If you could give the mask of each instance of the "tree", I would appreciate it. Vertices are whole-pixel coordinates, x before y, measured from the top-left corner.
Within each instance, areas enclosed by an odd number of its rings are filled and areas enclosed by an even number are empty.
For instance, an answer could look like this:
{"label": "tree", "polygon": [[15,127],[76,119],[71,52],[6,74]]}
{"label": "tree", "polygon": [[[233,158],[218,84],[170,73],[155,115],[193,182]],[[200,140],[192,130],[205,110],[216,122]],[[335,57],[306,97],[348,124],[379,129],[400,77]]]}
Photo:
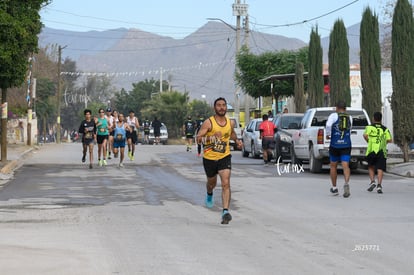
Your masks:
{"label": "tree", "polygon": [[293,78],[289,81],[279,81],[275,82],[273,91],[276,92],[272,95],[269,87],[269,83],[264,81],[259,81],[268,76],[275,74],[291,74],[295,72],[296,62],[302,62],[305,68],[308,68],[308,62],[307,58],[308,54],[308,48],[306,47],[296,51],[291,51],[283,50],[279,52],[267,52],[259,55],[255,55],[249,52],[247,48],[243,48],[238,55],[236,61],[240,72],[236,76],[236,80],[246,93],[252,97],[257,98],[261,96],[265,97],[272,96],[276,98],[276,99],[281,96],[294,96]]}
{"label": "tree", "polygon": [[[146,79],[137,83],[132,84],[133,88],[130,92],[123,89],[118,93],[114,97],[114,101],[113,106],[121,112],[126,113],[130,110],[134,110],[137,117],[142,117],[142,112],[141,110],[145,108],[147,102],[153,98],[157,98],[157,95],[159,95],[159,80],[157,81],[153,79],[150,80]],[[167,91],[168,84],[165,80],[162,84],[163,91]]]}
{"label": "tree", "polygon": [[323,106],[324,87],[323,72],[323,67],[322,63],[323,57],[323,50],[321,44],[321,39],[318,33],[318,29],[316,26],[316,29],[312,29],[310,37],[309,50],[308,59],[309,64],[308,85],[309,105],[311,108]]}
{"label": "tree", "polygon": [[379,39],[379,27],[377,15],[373,14],[368,6],[364,11],[360,27],[360,68],[362,88],[362,106],[367,112],[371,119],[373,116],[374,112],[380,111],[382,106],[381,97],[381,53]]}
{"label": "tree", "polygon": [[211,107],[204,101],[195,99],[190,102],[189,101],[189,106],[188,115],[190,115],[195,119],[196,119],[200,116],[204,118],[206,118],[212,115],[213,115],[213,111]]}
{"label": "tree", "polygon": [[403,157],[405,162],[409,161],[409,143],[413,141],[414,133],[414,124],[412,120],[414,116],[414,54],[412,50],[414,46],[414,34],[413,11],[411,6],[407,0],[398,0],[395,9],[392,24],[392,63],[391,67],[393,91],[391,103],[393,114],[394,142],[400,146],[403,152]]}
{"label": "tree", "polygon": [[335,21],[333,29],[330,34],[329,51],[328,55],[329,59],[330,97],[331,102],[329,103],[332,105],[336,104],[340,100],[345,101],[346,105],[350,107],[351,99],[350,87],[350,83],[349,54],[349,47],[345,25],[341,19]]}
{"label": "tree", "polygon": [[[39,13],[40,9],[50,1],[45,0],[23,0],[19,1],[0,1],[0,88],[2,92],[1,104],[7,108],[7,89],[12,87],[19,86],[23,83],[28,69],[29,56],[37,51],[38,37],[42,26]],[[2,117],[1,122],[1,128],[2,132],[1,141],[1,161],[7,161],[7,135],[3,133],[7,132],[7,117]]]}
{"label": "tree", "polygon": [[303,77],[304,68],[303,64],[299,61],[296,65],[295,79],[294,84],[294,94],[295,102],[296,112],[303,113],[306,111],[306,106],[304,90],[304,75]]}
{"label": "tree", "polygon": [[38,124],[38,128],[41,129],[40,132],[44,139],[45,139],[48,132],[47,126],[50,124],[53,124],[53,119],[56,115],[56,110],[57,102],[55,94],[56,88],[55,84],[52,80],[44,78],[40,78],[37,82],[37,91],[36,108],[36,112],[38,119],[39,117]]}
{"label": "tree", "polygon": [[182,93],[175,91],[170,92],[164,92],[155,96],[149,101],[147,101],[146,107],[142,109],[142,113],[144,116],[152,119],[156,116],[160,121],[165,123],[169,130],[169,135],[175,137],[179,137],[181,133],[182,125],[188,112],[189,107],[188,100],[188,93]]}

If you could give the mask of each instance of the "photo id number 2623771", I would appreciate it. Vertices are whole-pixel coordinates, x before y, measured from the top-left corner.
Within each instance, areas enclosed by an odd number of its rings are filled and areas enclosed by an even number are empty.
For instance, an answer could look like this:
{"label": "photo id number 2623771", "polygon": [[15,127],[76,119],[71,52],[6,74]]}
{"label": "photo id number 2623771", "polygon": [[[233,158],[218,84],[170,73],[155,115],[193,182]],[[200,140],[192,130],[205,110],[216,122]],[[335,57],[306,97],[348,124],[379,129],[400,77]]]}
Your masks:
{"label": "photo id number 2623771", "polygon": [[351,251],[379,251],[380,249],[379,245],[365,244],[356,244],[353,250]]}

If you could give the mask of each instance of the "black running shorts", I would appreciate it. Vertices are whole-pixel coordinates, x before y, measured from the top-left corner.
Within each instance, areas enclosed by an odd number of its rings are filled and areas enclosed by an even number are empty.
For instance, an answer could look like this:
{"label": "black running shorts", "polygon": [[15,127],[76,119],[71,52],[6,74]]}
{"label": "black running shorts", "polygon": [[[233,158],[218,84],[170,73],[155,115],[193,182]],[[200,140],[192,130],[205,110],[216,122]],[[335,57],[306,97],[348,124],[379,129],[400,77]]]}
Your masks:
{"label": "black running shorts", "polygon": [[97,135],[97,142],[98,144],[102,144],[104,140],[108,140],[108,135]]}
{"label": "black running shorts", "polygon": [[231,155],[229,155],[219,160],[210,160],[203,158],[203,164],[206,175],[210,178],[216,176],[220,170],[229,169],[231,169]]}
{"label": "black running shorts", "polygon": [[127,131],[126,134],[127,141],[129,139],[131,139],[133,144],[136,144],[137,140],[137,135],[136,131],[132,131],[132,132]]}
{"label": "black running shorts", "polygon": [[368,163],[369,166],[373,166],[377,169],[381,169],[380,170],[386,171],[386,159],[384,156],[384,155],[383,151],[379,151],[378,153],[372,152],[367,155],[366,159]]}
{"label": "black running shorts", "polygon": [[274,149],[275,145],[274,138],[272,137],[263,137],[262,140],[262,149],[266,150],[269,149]]}

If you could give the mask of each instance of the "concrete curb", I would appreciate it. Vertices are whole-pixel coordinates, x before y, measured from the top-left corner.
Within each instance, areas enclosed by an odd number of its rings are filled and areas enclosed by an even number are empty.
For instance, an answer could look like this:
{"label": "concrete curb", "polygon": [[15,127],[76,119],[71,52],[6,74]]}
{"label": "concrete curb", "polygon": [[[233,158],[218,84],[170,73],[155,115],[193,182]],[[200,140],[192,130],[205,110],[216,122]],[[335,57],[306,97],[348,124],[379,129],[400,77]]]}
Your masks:
{"label": "concrete curb", "polygon": [[22,157],[30,152],[35,148],[33,147],[30,148],[23,152],[19,155],[18,159],[13,160],[9,162],[4,166],[1,168],[0,173],[8,175],[14,173],[12,172],[22,164],[20,161]]}

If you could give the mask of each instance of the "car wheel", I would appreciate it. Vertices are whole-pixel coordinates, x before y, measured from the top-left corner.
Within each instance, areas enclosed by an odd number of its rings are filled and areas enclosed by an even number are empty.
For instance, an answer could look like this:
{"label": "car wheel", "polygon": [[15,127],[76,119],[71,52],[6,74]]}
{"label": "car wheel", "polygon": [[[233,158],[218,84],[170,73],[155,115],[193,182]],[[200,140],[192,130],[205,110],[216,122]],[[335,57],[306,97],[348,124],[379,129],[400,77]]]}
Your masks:
{"label": "car wheel", "polygon": [[257,158],[260,158],[260,153],[256,153],[259,151],[256,150],[256,146],[253,142],[251,147],[252,149],[252,153],[251,151],[253,158],[259,159]]}
{"label": "car wheel", "polygon": [[[283,160],[280,153],[280,149],[278,145],[279,144],[275,144],[275,149],[273,151],[273,158],[275,159],[275,163],[279,162],[277,161],[282,161]],[[280,156],[280,160],[279,159]]]}
{"label": "car wheel", "polygon": [[322,169],[322,161],[320,159],[316,159],[313,152],[313,146],[310,146],[309,152],[310,156],[309,162],[310,172],[315,173],[320,173]]}
{"label": "car wheel", "polygon": [[292,164],[296,164],[301,165],[302,163],[302,161],[301,160],[297,158],[294,148],[294,146],[295,145],[291,144],[291,162]]}
{"label": "car wheel", "polygon": [[249,155],[249,151],[248,153],[245,149],[244,143],[242,146],[242,156],[244,157],[248,157]]}
{"label": "car wheel", "polygon": [[359,162],[357,161],[352,161],[352,158],[351,161],[349,163],[349,168],[352,170],[356,170],[358,168],[359,164]]}

